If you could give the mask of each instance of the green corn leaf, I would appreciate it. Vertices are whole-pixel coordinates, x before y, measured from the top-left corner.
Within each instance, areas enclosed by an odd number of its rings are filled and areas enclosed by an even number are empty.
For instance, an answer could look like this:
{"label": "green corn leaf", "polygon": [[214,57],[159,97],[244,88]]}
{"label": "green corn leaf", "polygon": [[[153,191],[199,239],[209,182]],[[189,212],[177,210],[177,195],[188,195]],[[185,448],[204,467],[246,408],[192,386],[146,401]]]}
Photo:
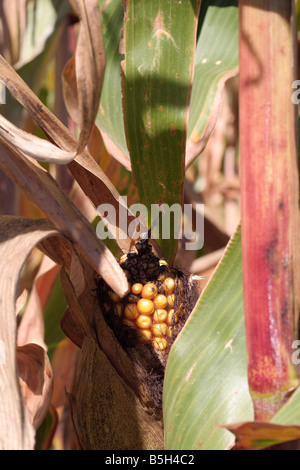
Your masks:
{"label": "green corn leaf", "polygon": [[[150,2],[135,2],[127,0],[124,30],[124,44],[125,60],[123,64],[123,88],[125,132],[130,155],[134,179],[138,188],[140,202],[145,205],[150,216],[151,205],[160,202],[171,206],[178,203],[181,207],[184,173],[187,115],[193,71],[196,33],[200,1],[180,2],[154,0]],[[166,258],[172,260],[178,243],[174,236],[174,227],[170,222],[170,236],[160,242]]]}
{"label": "green corn leaf", "polygon": [[[102,9],[102,29],[106,58],[106,68],[103,86],[101,96],[101,105],[95,123],[101,131],[103,135],[112,141],[116,148],[114,155],[119,154],[123,154],[126,167],[130,166],[130,160],[125,135],[123,118],[122,103],[121,78],[121,67],[120,63],[124,56],[119,52],[121,37],[121,33],[124,23],[124,10],[121,1],[114,0],[105,4]],[[98,0],[99,6],[101,9],[104,0]]]}
{"label": "green corn leaf", "polygon": [[202,295],[195,310],[172,347],[167,365],[164,387],[164,420],[166,445],[166,449],[222,450],[234,443],[234,438],[229,431],[220,427],[225,424],[243,421],[251,421],[253,417],[253,407],[248,389],[246,352],[243,309],[243,296],[240,231],[239,229],[229,244],[224,256],[215,273]]}
{"label": "green corn leaf", "polygon": [[[202,0],[199,21],[197,47],[195,61],[194,76],[189,115],[188,132],[187,163],[189,164],[204,147],[209,136],[214,127],[218,114],[220,93],[223,85],[227,79],[237,74],[238,66],[238,15],[237,0],[232,0],[226,3],[221,0]],[[130,161],[124,129],[120,72],[120,62],[124,57],[119,51],[124,12],[121,2],[116,0],[105,4],[102,13],[102,24],[107,60],[106,73],[102,91],[101,106],[96,120],[96,124],[104,135],[116,146],[109,150],[118,160],[122,154],[121,160],[126,167],[130,167]],[[99,7],[102,7],[103,0],[99,0]]]}
{"label": "green corn leaf", "polygon": [[[291,397],[287,402],[274,416],[271,420],[272,424],[273,423],[284,425],[295,425],[300,426],[300,387],[298,387]],[[298,362],[299,360],[299,352],[298,354]]]}
{"label": "green corn leaf", "polygon": [[220,101],[222,90],[226,81],[238,73],[239,56],[238,37],[239,26],[238,17],[238,4],[237,0],[225,2],[221,0],[204,0],[201,5],[201,11],[199,21],[199,33],[195,61],[195,67],[188,126],[188,136],[186,161],[188,165],[203,149],[216,123],[220,108]]}

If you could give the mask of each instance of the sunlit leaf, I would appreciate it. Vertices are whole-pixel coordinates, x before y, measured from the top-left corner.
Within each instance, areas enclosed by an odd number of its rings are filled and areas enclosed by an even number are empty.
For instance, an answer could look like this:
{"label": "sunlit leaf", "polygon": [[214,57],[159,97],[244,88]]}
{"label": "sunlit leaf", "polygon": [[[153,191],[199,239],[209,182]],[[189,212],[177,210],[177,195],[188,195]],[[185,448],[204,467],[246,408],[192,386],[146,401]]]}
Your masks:
{"label": "sunlit leaf", "polygon": [[237,0],[226,2],[218,0],[204,0],[201,5],[200,20],[200,34],[197,43],[195,62],[195,71],[192,90],[189,117],[186,162],[187,166],[201,153],[215,127],[220,111],[222,91],[227,80],[237,74],[239,61],[238,50],[238,13]]}
{"label": "sunlit leaf", "polygon": [[253,416],[252,404],[248,389],[246,352],[243,309],[243,299],[240,233],[239,230],[230,243],[218,267],[203,293],[194,311],[173,346],[168,359],[164,388],[164,416],[166,449],[222,450],[233,445],[235,441],[229,431],[219,428],[223,424],[240,421],[251,420]]}
{"label": "sunlit leaf", "polygon": [[[163,203],[170,207],[174,204],[182,204],[187,118],[193,71],[198,15],[201,1],[179,2],[165,1],[164,3],[154,0],[151,4],[139,3],[128,0],[125,4],[124,40],[122,44],[122,50],[125,54],[125,59],[122,63],[122,80],[125,130],[134,179],[138,189],[140,202],[146,206],[149,214],[154,204]],[[176,229],[169,220],[170,233],[168,237],[158,235],[166,259],[172,262],[177,246]],[[178,224],[177,214],[174,225]]]}

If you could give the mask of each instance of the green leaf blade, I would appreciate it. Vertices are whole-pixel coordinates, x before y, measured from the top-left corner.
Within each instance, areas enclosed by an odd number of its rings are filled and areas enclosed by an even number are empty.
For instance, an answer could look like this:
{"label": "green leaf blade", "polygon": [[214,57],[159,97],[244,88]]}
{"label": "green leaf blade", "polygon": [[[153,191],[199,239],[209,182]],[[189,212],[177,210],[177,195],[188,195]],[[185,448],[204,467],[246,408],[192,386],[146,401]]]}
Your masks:
{"label": "green leaf blade", "polygon": [[[129,155],[125,136],[122,106],[121,75],[121,61],[123,56],[119,51],[124,18],[124,11],[121,2],[106,2],[102,10],[102,28],[106,57],[106,68],[103,86],[101,96],[101,105],[95,122],[98,128],[106,134],[113,142],[120,151],[129,159]],[[99,0],[99,6],[104,2]]]}
{"label": "green leaf blade", "polygon": [[241,264],[240,236],[239,231],[230,244],[222,261],[202,296],[194,312],[174,344],[168,360],[164,388],[164,412],[166,449],[218,450],[224,449],[232,444],[233,440],[229,431],[219,428],[224,424],[238,421],[251,420],[253,416],[252,404],[248,389],[246,352],[244,327]]}
{"label": "green leaf blade", "polygon": [[[150,3],[142,2],[138,3],[128,0],[126,4],[125,31],[125,60],[123,68],[123,85],[125,128],[135,181],[139,191],[140,201],[150,212],[152,204],[162,202],[171,206],[175,203],[182,205],[183,176],[186,135],[186,123],[195,48],[195,38],[200,1],[182,2],[167,1],[162,3],[157,0]],[[169,239],[161,242],[166,258],[172,260],[177,244],[171,231]]]}
{"label": "green leaf blade", "polygon": [[197,43],[195,62],[195,69],[191,99],[188,128],[187,165],[203,150],[210,135],[213,130],[218,116],[220,105],[220,94],[226,81],[237,74],[239,61],[238,34],[239,29],[238,10],[238,2],[234,0],[230,2],[222,2],[218,0],[206,0],[202,3],[199,21],[199,27],[200,31]]}

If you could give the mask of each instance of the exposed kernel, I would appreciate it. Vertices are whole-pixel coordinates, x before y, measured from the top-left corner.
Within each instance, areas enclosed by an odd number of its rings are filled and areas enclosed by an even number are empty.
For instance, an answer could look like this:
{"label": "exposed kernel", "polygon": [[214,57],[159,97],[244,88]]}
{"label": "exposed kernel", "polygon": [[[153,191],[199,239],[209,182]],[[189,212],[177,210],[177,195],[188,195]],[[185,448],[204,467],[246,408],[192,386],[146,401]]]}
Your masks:
{"label": "exposed kernel", "polygon": [[136,324],[139,328],[144,329],[148,329],[150,328],[152,324],[152,320],[150,316],[142,315],[138,316],[138,317],[136,321]]}
{"label": "exposed kernel", "polygon": [[166,336],[168,331],[168,327],[166,323],[157,323],[153,325],[152,330],[154,336],[157,337]]}
{"label": "exposed kernel", "polygon": [[121,264],[127,260],[127,254],[125,254],[121,256],[120,261]]}
{"label": "exposed kernel", "polygon": [[140,294],[142,292],[143,286],[141,283],[136,283],[134,284],[133,284],[131,288],[131,292],[136,295]]}
{"label": "exposed kernel", "polygon": [[136,304],[130,303],[125,306],[124,315],[124,317],[128,320],[134,320],[139,316],[139,312],[137,308]]}
{"label": "exposed kernel", "polygon": [[174,304],[175,298],[174,294],[171,294],[167,296],[168,305],[172,308],[174,307]]}
{"label": "exposed kernel", "polygon": [[153,283],[148,283],[144,285],[144,286],[141,293],[142,297],[146,299],[152,299],[156,296],[158,291],[157,286]]}
{"label": "exposed kernel", "polygon": [[141,335],[147,340],[151,340],[152,336],[152,331],[149,329],[141,329],[139,330]]}
{"label": "exposed kernel", "polygon": [[154,323],[159,323],[164,322],[166,321],[168,317],[168,313],[167,310],[163,309],[158,309],[154,311],[153,318]]}
{"label": "exposed kernel", "polygon": [[168,277],[164,280],[163,284],[165,291],[168,294],[172,294],[174,292],[175,288],[175,280],[173,278],[169,277]]}
{"label": "exposed kernel", "polygon": [[167,277],[167,273],[160,273],[157,279],[159,280],[157,281],[164,281]]}
{"label": "exposed kernel", "polygon": [[137,308],[140,314],[145,315],[150,315],[153,313],[154,309],[154,305],[152,301],[153,300],[141,298],[137,303]]}
{"label": "exposed kernel", "polygon": [[153,300],[154,304],[156,309],[165,309],[167,307],[168,303],[167,297],[166,296],[162,294],[158,294]]}
{"label": "exposed kernel", "polygon": [[174,309],[170,309],[168,312],[167,324],[171,324],[173,320],[174,313]]}
{"label": "exposed kernel", "polygon": [[159,265],[169,267],[168,263],[164,260],[162,259],[159,260]]}
{"label": "exposed kernel", "polygon": [[156,337],[158,338],[154,338],[153,343],[154,348],[161,351],[165,350],[167,348],[168,344],[167,340],[163,337]]}

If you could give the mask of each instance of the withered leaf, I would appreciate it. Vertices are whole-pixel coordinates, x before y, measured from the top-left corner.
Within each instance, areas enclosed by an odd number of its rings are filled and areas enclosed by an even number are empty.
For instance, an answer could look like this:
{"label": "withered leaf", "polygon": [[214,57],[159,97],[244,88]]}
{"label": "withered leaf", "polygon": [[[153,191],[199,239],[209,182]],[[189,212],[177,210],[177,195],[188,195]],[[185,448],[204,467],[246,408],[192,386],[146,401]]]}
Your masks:
{"label": "withered leaf", "polygon": [[[67,88],[65,95],[67,108],[69,103],[70,95],[74,89],[74,79],[76,76],[77,92],[77,97],[71,98],[70,105],[70,114],[79,119],[80,132],[77,153],[82,153],[89,140],[100,103],[100,99],[105,69],[105,52],[101,27],[101,16],[97,0],[90,0],[87,3],[82,0],[70,0],[70,2],[80,18],[80,27],[76,46],[75,59],[71,58],[67,66],[68,75],[65,74],[65,83],[67,76],[71,76],[72,80],[69,93]],[[78,112],[74,109],[76,105],[78,101]],[[75,67],[75,75],[72,68]]]}
{"label": "withered leaf", "polygon": [[18,368],[22,392],[28,409],[30,414],[30,420],[34,428],[37,429],[41,424],[48,410],[52,394],[53,384],[53,375],[51,365],[45,349],[38,345],[33,343],[30,343],[23,346],[19,346],[17,349],[17,356]]}
{"label": "withered leaf", "polygon": [[66,164],[72,161],[76,155],[75,152],[65,151],[46,140],[33,135],[18,128],[1,115],[0,116],[0,134],[2,138],[25,153],[26,154],[39,161],[60,164]]}
{"label": "withered leaf", "polygon": [[[1,424],[0,439],[0,449],[30,449],[34,448],[34,431],[27,408],[24,403],[19,382],[17,365],[16,342],[16,301],[18,294],[19,277],[24,263],[35,246],[45,238],[59,235],[56,229],[46,220],[32,220],[19,217],[0,216],[0,273],[1,278],[0,287],[0,322],[1,326],[0,335],[0,345],[1,349],[0,366],[0,420]],[[48,399],[47,393],[44,398]]]}
{"label": "withered leaf", "polygon": [[89,262],[93,267],[106,281],[118,295],[122,297],[128,292],[128,283],[127,278],[112,254],[104,244],[97,236],[93,228],[73,203],[69,197],[60,189],[52,177],[38,165],[28,160],[25,155],[17,149],[13,148],[6,142],[0,142],[0,167],[18,186],[49,218],[60,232],[67,238],[72,241],[75,247]]}
{"label": "withered leaf", "polygon": [[[68,129],[44,105],[26,84],[11,66],[10,66],[0,54],[0,78],[13,95],[27,110],[49,138],[53,142],[62,149],[67,151],[76,152],[77,146],[77,141]],[[97,164],[86,149],[68,164],[69,169],[85,193],[96,207],[103,203],[109,203],[114,207],[117,215],[117,223],[120,203],[120,195],[109,179]],[[131,240],[127,232],[120,230],[120,236],[116,240],[122,250],[125,252],[129,251],[131,244]],[[128,225],[132,220],[133,217],[128,210]],[[109,223],[107,228],[110,230]]]}

